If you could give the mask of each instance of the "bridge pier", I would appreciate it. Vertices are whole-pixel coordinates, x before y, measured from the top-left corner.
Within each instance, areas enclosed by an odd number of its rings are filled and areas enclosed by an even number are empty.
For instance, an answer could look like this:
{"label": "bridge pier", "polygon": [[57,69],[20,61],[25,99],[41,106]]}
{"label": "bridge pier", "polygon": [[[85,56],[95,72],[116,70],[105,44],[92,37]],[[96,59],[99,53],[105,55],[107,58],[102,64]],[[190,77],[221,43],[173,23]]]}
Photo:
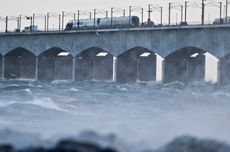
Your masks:
{"label": "bridge pier", "polygon": [[230,84],[230,54],[229,54],[224,57],[220,59],[219,66],[219,76],[220,84]]}
{"label": "bridge pier", "polygon": [[38,56],[36,56],[36,63],[35,76],[35,80],[38,80]]}
{"label": "bridge pier", "polygon": [[4,75],[5,67],[5,59],[4,61],[5,57],[6,56],[2,56],[2,59],[1,64],[2,62],[1,71],[1,75],[2,79],[4,79]]}
{"label": "bridge pier", "polygon": [[75,57],[73,57],[73,61],[72,70],[72,81],[75,81],[75,76],[76,78],[75,74],[76,62],[76,61]]}
{"label": "bridge pier", "polygon": [[113,57],[113,81],[116,82],[117,80],[117,57]]}

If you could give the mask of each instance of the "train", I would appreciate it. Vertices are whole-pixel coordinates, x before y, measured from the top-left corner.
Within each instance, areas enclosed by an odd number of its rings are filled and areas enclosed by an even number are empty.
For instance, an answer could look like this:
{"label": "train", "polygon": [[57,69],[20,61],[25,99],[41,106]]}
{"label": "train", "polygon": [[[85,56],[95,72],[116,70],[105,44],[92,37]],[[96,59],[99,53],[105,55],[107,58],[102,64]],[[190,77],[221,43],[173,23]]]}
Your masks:
{"label": "train", "polygon": [[227,17],[227,21],[226,18],[216,18],[213,23],[214,24],[229,24],[230,22],[230,17]]}
{"label": "train", "polygon": [[111,17],[100,18],[92,19],[88,19],[70,20],[66,25],[65,30],[76,30],[80,28],[82,29],[87,28],[85,29],[92,28],[96,28],[94,27],[100,28],[104,28],[111,27],[111,25],[114,27],[120,27],[118,28],[127,27],[139,27],[140,25],[140,20],[138,16],[124,16],[120,17],[115,17],[111,18]]}

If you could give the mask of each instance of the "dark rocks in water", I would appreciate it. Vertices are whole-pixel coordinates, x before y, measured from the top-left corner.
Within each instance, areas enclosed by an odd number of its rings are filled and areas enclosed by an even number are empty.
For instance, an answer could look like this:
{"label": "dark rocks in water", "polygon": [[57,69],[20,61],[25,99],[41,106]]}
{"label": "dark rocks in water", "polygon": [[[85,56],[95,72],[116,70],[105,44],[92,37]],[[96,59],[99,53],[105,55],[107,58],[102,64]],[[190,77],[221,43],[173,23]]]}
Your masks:
{"label": "dark rocks in water", "polygon": [[20,152],[49,152],[50,150],[43,147],[37,147],[33,148],[28,148],[21,150],[17,151]]}
{"label": "dark rocks in water", "polygon": [[186,136],[183,136],[176,138],[161,149],[156,151],[157,152],[230,152],[230,148],[227,144],[213,140],[205,139],[202,140],[194,138],[195,137]]}
{"label": "dark rocks in water", "polygon": [[81,142],[69,139],[67,140],[63,140],[58,143],[56,147],[55,147],[53,152],[118,152],[114,150],[109,148],[103,148],[96,144],[88,142]]}
{"label": "dark rocks in water", "polygon": [[130,145],[116,135],[112,133],[106,134],[101,134],[97,132],[89,130],[84,130],[86,131],[82,131],[76,138],[74,137],[69,137],[72,139],[76,139],[78,141],[82,141],[88,143],[93,143],[102,147],[109,147],[117,150],[120,151],[124,152],[129,151],[134,151],[134,150],[139,152],[141,150],[136,150],[136,147],[134,145]]}
{"label": "dark rocks in water", "polygon": [[13,147],[10,145],[4,145],[0,146],[0,152],[117,152],[116,150],[109,148],[103,148],[96,144],[91,143],[87,142],[81,142],[69,139],[65,139],[67,140],[61,140],[56,146],[52,148],[34,147],[18,150],[17,150]]}
{"label": "dark rocks in water", "polygon": [[75,141],[70,139],[66,140],[63,140],[58,143],[55,149],[58,152],[65,152],[63,151],[70,152],[96,152],[101,149],[100,148],[98,145],[90,143],[80,142]]}
{"label": "dark rocks in water", "polygon": [[113,149],[107,148],[105,149],[99,150],[96,152],[119,152]]}
{"label": "dark rocks in water", "polygon": [[0,152],[15,152],[14,146],[13,148],[11,145],[1,145],[0,148]]}
{"label": "dark rocks in water", "polygon": [[[230,146],[224,143],[213,140],[205,139],[198,139],[193,137],[187,136],[182,136],[177,138],[176,138],[170,142],[160,149],[153,151],[155,150],[151,150],[141,151],[144,152],[230,152]],[[57,145],[51,148],[38,147],[34,147],[18,150],[13,147],[10,145],[4,145],[0,146],[0,152],[118,152],[118,151],[112,148],[104,148],[105,146],[91,142],[75,140],[71,139],[66,139],[62,140],[56,144]],[[133,150],[126,150],[123,152],[130,152]]]}

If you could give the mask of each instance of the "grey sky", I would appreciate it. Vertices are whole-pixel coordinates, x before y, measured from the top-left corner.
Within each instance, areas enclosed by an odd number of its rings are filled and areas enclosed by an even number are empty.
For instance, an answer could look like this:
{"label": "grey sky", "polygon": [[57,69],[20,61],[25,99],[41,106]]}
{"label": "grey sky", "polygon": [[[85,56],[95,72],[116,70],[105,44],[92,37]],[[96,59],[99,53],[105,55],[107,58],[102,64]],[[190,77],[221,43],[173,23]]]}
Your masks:
{"label": "grey sky", "polygon": [[[13,16],[17,16],[20,14],[26,15],[30,15],[34,13],[37,14],[44,14],[48,12],[59,13],[63,11],[73,12],[77,12],[77,10],[93,10],[94,8],[99,9],[105,9],[109,10],[110,7],[112,7],[128,9],[128,5],[144,7],[145,11],[145,21],[147,16],[147,8],[148,4],[156,4],[160,5],[164,7],[163,12],[163,21],[166,22],[168,21],[168,3],[171,2],[176,3],[180,3],[184,4],[184,0],[36,0],[38,1],[32,0],[0,0],[1,4],[0,7],[0,16],[4,17],[5,15]],[[200,21],[201,8],[196,8],[188,7],[188,20],[193,21]],[[219,11],[218,7],[207,7],[206,10],[205,20],[209,20],[212,22],[214,18],[219,17]],[[179,10],[174,9],[172,12],[172,22],[176,22],[176,17],[179,23],[180,18],[180,14]],[[152,18],[155,22],[159,22],[159,13],[155,11],[153,16],[152,14]],[[4,27],[4,23],[0,22],[0,30]],[[223,5],[225,0],[208,0],[211,1],[217,1],[215,2],[223,1]],[[201,0],[189,0],[199,3],[201,3]],[[56,26],[57,22],[54,18],[53,26]],[[141,14],[135,11],[135,15],[139,15]],[[67,16],[66,21],[72,18],[68,17]],[[28,24],[26,21],[22,24]],[[36,21],[40,23],[42,21]],[[15,23],[10,23],[13,24]]]}

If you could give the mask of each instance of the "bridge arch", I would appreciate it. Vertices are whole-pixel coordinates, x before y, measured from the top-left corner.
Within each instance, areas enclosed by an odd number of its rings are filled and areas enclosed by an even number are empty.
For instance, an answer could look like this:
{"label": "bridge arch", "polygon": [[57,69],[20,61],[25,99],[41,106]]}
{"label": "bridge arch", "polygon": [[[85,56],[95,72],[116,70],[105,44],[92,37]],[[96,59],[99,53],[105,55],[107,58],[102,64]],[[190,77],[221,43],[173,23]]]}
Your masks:
{"label": "bridge arch", "polygon": [[110,52],[106,51],[105,50],[98,47],[90,47],[77,54],[75,58],[75,80],[79,81],[80,80],[99,80],[112,81],[113,79],[113,75],[114,69],[113,71],[114,63],[114,57]]}
{"label": "bridge arch", "polygon": [[185,47],[175,51],[170,54],[165,58],[164,63],[164,82],[167,83],[175,81],[177,81],[185,83],[189,83],[197,81],[206,81],[215,82],[217,81],[218,59],[214,56],[212,55],[208,52],[200,48],[189,46],[190,47]]}
{"label": "bridge arch", "polygon": [[[156,81],[158,76],[157,74],[161,75],[162,71],[163,70],[157,70],[157,62],[159,55],[158,55],[154,52],[148,49],[141,47],[137,46],[128,50],[121,54],[117,57],[117,72],[116,76],[117,78],[117,82],[125,83],[128,82],[150,81]],[[158,63],[162,65],[162,60],[161,63]],[[163,66],[158,66],[161,67]]]}
{"label": "bridge arch", "polygon": [[51,48],[41,53],[38,57],[38,80],[46,80],[50,81],[57,80],[72,80],[73,78],[73,56],[68,52],[60,48],[54,47]]}
{"label": "bridge arch", "polygon": [[24,48],[20,47],[18,47],[8,52],[4,57],[4,78],[9,79],[35,79],[36,75],[36,56],[30,51]]}

